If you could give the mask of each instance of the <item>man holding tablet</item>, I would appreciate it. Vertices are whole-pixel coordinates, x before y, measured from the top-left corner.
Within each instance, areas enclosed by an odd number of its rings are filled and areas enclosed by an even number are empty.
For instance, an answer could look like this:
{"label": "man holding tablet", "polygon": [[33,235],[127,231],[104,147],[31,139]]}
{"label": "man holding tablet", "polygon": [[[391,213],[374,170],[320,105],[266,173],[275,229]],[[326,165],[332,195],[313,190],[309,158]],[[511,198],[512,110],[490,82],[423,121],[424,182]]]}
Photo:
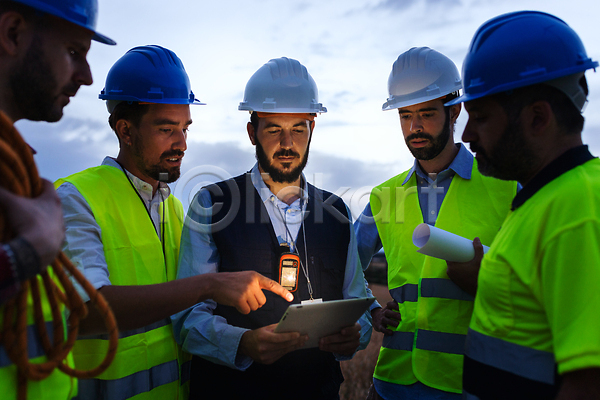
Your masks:
{"label": "man holding tablet", "polygon": [[[205,273],[254,270],[274,279],[294,293],[294,303],[367,297],[364,278],[360,265],[349,210],[339,197],[308,184],[302,172],[306,165],[316,114],[327,111],[318,100],[316,84],[303,65],[293,59],[279,58],[268,61],[252,76],[246,87],[244,100],[238,108],[252,113],[247,128],[249,139],[256,148],[257,164],[247,173],[202,189],[193,200],[187,216],[181,243],[179,278]],[[304,345],[307,337],[297,332],[275,333],[275,328],[289,304],[265,293],[267,300],[264,309],[243,315],[232,308],[218,305],[211,301],[203,302],[173,317],[175,336],[185,350],[193,354],[190,398],[259,398],[338,399],[340,385],[343,380],[338,360],[351,358],[357,350],[366,347],[370,338],[371,324],[366,314],[355,324],[320,340],[319,347],[295,351]],[[236,382],[230,385],[211,385],[215,381]]]}

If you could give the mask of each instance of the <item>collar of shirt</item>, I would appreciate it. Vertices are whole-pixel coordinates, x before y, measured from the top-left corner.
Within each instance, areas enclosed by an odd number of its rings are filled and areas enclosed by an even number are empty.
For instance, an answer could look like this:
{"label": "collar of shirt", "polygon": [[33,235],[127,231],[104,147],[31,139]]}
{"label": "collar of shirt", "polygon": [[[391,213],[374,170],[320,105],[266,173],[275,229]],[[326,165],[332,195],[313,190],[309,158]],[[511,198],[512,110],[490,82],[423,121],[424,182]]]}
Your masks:
{"label": "collar of shirt", "polygon": [[581,145],[567,151],[550,163],[534,176],[529,183],[522,187],[513,200],[511,210],[515,210],[522,205],[538,191],[544,186],[561,175],[576,167],[585,163],[595,158],[589,151],[587,145]]}
{"label": "collar of shirt", "polygon": [[260,171],[258,167],[258,163],[256,163],[251,171],[251,176],[252,182],[262,201],[266,204],[271,201],[274,204],[281,210],[285,211],[289,209],[300,211],[300,207],[301,203],[304,210],[308,202],[308,185],[303,173],[302,176],[302,181],[304,184],[300,199],[295,200],[290,206],[282,201],[271,191],[262,178]]}
{"label": "collar of shirt", "polygon": [[[101,165],[106,165],[114,167],[125,171],[133,185],[137,190],[140,195],[145,201],[149,203],[153,200],[152,191],[152,187],[150,184],[135,176],[128,171],[123,169],[119,163],[115,159],[111,157],[105,157]],[[170,188],[167,184],[163,182],[159,182],[159,191],[155,192],[154,198],[158,198],[160,202],[168,197],[171,193]]]}
{"label": "collar of shirt", "polygon": [[[440,181],[445,179],[455,174],[459,175],[461,178],[470,180],[473,166],[474,157],[466,148],[462,143],[458,143],[459,150],[454,159],[448,167],[448,168],[438,173],[435,180]],[[428,174],[423,171],[419,165],[418,161],[415,158],[413,165],[402,185],[406,184],[415,172],[428,183],[433,183],[434,180],[429,177]]]}

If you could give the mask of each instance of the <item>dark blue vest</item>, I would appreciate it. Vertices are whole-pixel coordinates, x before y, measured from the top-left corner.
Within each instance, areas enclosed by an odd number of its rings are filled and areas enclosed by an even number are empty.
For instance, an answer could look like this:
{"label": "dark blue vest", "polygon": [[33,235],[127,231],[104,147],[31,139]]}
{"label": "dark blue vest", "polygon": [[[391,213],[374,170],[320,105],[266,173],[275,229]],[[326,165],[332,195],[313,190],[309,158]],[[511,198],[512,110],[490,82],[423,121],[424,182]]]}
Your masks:
{"label": "dark blue vest", "polygon": [[[339,365],[332,353],[321,351],[317,349],[295,350],[271,365],[253,364],[245,371],[235,370],[194,357],[192,364],[190,398],[265,399],[337,399],[340,385],[343,379]],[[232,179],[209,186],[213,207],[212,234],[221,258],[219,271],[231,271],[254,270],[274,280],[278,281],[280,248],[266,209],[251,181],[251,175],[247,173]],[[305,244],[301,228],[297,238],[297,249],[302,262],[307,265],[313,291],[313,297],[328,300],[341,299],[351,226],[344,203],[340,198],[328,192],[322,191],[308,184],[308,215],[304,221],[308,260],[305,259]],[[240,313],[232,307],[218,305],[214,314],[223,316],[231,325],[254,329],[278,322],[290,303],[266,290],[267,302],[263,307],[246,315]],[[298,290],[294,294],[294,304],[309,298],[305,275],[300,270]]]}

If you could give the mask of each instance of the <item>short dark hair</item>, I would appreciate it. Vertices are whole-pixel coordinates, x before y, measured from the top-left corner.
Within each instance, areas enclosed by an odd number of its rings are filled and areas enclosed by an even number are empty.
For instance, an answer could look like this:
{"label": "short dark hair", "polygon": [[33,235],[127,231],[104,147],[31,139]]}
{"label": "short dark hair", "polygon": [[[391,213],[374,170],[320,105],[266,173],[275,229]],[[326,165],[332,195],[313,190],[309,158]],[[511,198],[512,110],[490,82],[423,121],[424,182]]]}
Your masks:
{"label": "short dark hair", "polygon": [[250,122],[253,127],[255,132],[258,130],[259,121],[259,117],[258,117],[256,112],[251,112],[250,115]]}
{"label": "short dark hair", "polygon": [[138,102],[128,102],[124,101],[117,104],[113,110],[108,119],[109,124],[112,130],[116,132],[116,124],[119,120],[123,119],[128,121],[138,129],[143,116],[148,112],[149,108],[149,104],[141,104]]}
{"label": "short dark hair", "polygon": [[[565,93],[554,87],[541,83],[493,95],[493,99],[499,103],[506,113],[511,121],[515,121],[519,118],[521,111],[524,107],[538,101],[544,101],[548,102],[555,116],[558,125],[565,135],[578,134],[582,132],[584,124],[584,118],[581,113]],[[584,78],[580,83],[587,96],[587,83]]]}
{"label": "short dark hair", "polygon": [[11,11],[15,11],[21,13],[26,17],[30,16],[34,14],[35,10],[23,4],[7,0],[0,0],[0,14]]}
{"label": "short dark hair", "polygon": [[[458,98],[460,95],[459,91],[455,91],[446,95],[443,99],[444,104]],[[453,107],[451,106],[446,106],[444,105],[444,110],[447,121],[450,117],[450,107]],[[455,125],[457,121],[455,121],[453,125],[454,126]]]}
{"label": "short dark hair", "polygon": [[[253,127],[255,132],[257,132],[260,118],[258,116],[256,112],[251,112],[250,115],[250,123]],[[311,115],[315,115],[317,114],[311,113]]]}

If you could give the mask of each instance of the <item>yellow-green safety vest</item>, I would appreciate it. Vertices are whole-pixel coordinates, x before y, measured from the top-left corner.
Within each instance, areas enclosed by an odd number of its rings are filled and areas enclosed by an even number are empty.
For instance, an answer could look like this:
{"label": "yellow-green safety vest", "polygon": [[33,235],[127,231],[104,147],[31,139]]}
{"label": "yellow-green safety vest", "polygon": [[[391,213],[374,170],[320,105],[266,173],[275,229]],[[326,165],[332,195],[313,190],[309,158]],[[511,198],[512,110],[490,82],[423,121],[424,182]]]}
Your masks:
{"label": "yellow-green safety vest", "polygon": [[[27,380],[27,398],[45,400],[72,399],[77,393],[77,379],[65,374],[57,368],[43,381]],[[8,356],[3,346],[0,346],[0,398],[8,400],[17,399],[17,369]],[[27,324],[27,341],[29,363],[43,363],[48,361],[35,325],[33,315],[33,303],[30,290],[28,297],[27,310],[28,319]],[[53,332],[52,316],[49,303],[46,296],[46,292],[40,276],[37,276],[41,297],[41,303],[47,331],[52,342]],[[4,318],[4,306],[0,306],[0,326],[3,326]],[[70,367],[74,368],[73,356],[70,352],[66,360]],[[61,286],[50,268],[49,273],[60,288]],[[60,305],[63,311],[64,306]]]}
{"label": "yellow-green safety vest", "polygon": [[[469,360],[469,379],[465,389],[473,389],[473,382],[493,382],[481,385],[481,390],[488,390],[488,394],[498,395],[497,382],[515,387],[519,393],[536,393],[538,399],[553,398],[560,385],[559,376],[573,371],[600,367],[600,320],[597,316],[600,303],[598,284],[600,280],[600,251],[597,244],[600,233],[600,159],[592,158],[587,149],[580,149],[553,165],[554,170],[545,169],[532,182],[533,187],[543,179],[552,178],[510,213],[482,263],[479,278],[479,288],[470,325],[467,353]],[[552,176],[562,169],[560,175]]]}
{"label": "yellow-green safety vest", "polygon": [[[162,204],[160,212],[164,211],[164,242],[166,261],[163,256],[162,245],[146,209],[123,171],[111,166],[104,165],[86,170],[58,181],[57,186],[67,181],[75,186],[88,203],[101,230],[102,240],[111,283],[115,285],[145,285],[162,283],[176,279],[178,255],[183,224],[183,209],[180,202],[171,194]],[[168,318],[145,327],[120,333],[116,357],[108,369],[93,380],[80,380],[80,394],[96,393],[98,399],[118,400],[123,399],[177,399],[187,388],[180,386],[181,367],[184,363],[183,357],[174,339],[170,319]],[[77,341],[73,351],[76,368],[81,369],[90,369],[98,365],[106,355],[108,344],[108,335],[86,336]]]}
{"label": "yellow-green safety vest", "polygon": [[[403,185],[409,170],[374,188],[371,194],[370,204],[388,263],[388,287],[392,296],[398,303],[402,320],[392,336],[385,336],[374,373],[375,378],[395,384],[409,385],[419,381],[424,384],[443,391],[458,393],[462,392],[462,368],[466,336],[473,307],[473,297],[461,289],[449,279],[446,272],[447,266],[445,261],[418,253],[412,241],[413,231],[423,220],[418,198],[415,174]],[[435,226],[471,240],[478,236],[484,244],[489,245],[497,233],[510,208],[511,201],[516,193],[516,183],[481,176],[474,159],[471,178],[467,180],[455,175],[441,206]]]}

